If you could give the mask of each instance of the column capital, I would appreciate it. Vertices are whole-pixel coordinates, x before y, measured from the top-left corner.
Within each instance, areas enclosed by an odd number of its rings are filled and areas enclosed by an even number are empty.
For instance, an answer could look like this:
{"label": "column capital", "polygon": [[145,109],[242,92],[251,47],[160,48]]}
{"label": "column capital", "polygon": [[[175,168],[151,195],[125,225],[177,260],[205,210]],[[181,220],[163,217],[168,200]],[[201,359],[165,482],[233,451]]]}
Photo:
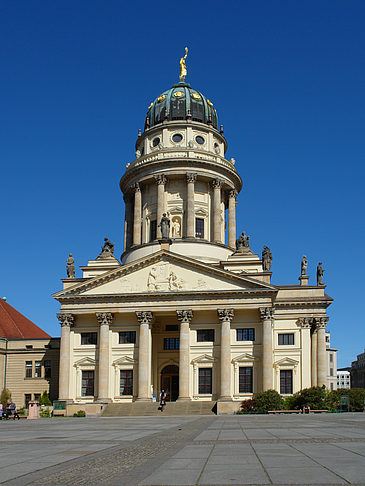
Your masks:
{"label": "column capital", "polygon": [[221,188],[223,181],[221,179],[217,178],[212,180],[210,181],[212,182],[210,182],[213,188]]}
{"label": "column capital", "polygon": [[96,313],[96,316],[99,323],[99,325],[111,325],[114,316],[112,315],[114,314],[107,312],[109,313]]}
{"label": "column capital", "polygon": [[197,179],[197,173],[187,173],[186,176],[187,183],[195,183]]}
{"label": "column capital", "polygon": [[75,317],[73,314],[67,313],[59,313],[58,312],[57,317],[60,322],[61,327],[72,327],[74,324]]}
{"label": "column capital", "polygon": [[184,310],[177,310],[177,317],[180,322],[190,323],[193,317],[193,312],[191,309],[188,309]]}
{"label": "column capital", "polygon": [[238,195],[238,192],[234,189],[230,189],[228,192],[228,197],[231,198],[236,199]]}
{"label": "column capital", "polygon": [[139,192],[141,191],[140,184],[137,182],[131,185],[131,187],[132,191],[135,192]]}
{"label": "column capital", "polygon": [[153,313],[149,311],[136,311],[136,315],[139,323],[141,324],[145,323],[150,324],[153,318]]}
{"label": "column capital", "polygon": [[155,181],[157,185],[163,185],[167,183],[167,176],[166,178],[165,174],[158,174],[154,176]]}
{"label": "column capital", "polygon": [[222,322],[226,321],[230,321],[233,319],[234,315],[234,311],[235,310],[227,308],[229,309],[217,309],[218,316],[219,318]]}
{"label": "column capital", "polygon": [[260,307],[259,310],[261,320],[273,320],[274,318],[274,308],[272,307]]}
{"label": "column capital", "polygon": [[308,317],[300,317],[302,318],[298,318],[297,323],[298,326],[302,328],[311,328],[312,326],[312,319]]}
{"label": "column capital", "polygon": [[323,328],[325,329],[329,319],[330,318],[326,316],[324,317],[314,317],[313,320],[313,325],[318,329]]}

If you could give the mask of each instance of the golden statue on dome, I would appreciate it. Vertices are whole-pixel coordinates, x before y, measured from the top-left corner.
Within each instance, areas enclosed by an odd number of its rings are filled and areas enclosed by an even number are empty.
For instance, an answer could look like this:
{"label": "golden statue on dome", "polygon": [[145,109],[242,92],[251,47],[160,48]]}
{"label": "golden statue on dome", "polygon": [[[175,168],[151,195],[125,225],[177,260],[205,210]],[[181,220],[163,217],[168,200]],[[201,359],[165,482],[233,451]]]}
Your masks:
{"label": "golden statue on dome", "polygon": [[187,57],[188,52],[188,48],[186,46],[185,49],[185,56],[180,59],[180,82],[185,82],[185,78],[187,74],[186,62],[185,61]]}

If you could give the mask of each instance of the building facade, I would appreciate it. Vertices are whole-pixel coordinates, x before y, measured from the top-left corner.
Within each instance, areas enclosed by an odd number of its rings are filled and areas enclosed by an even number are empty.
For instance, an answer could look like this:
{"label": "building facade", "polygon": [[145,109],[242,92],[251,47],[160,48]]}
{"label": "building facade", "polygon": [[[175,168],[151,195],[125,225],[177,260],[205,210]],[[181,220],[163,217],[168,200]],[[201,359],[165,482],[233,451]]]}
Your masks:
{"label": "building facade", "polygon": [[337,353],[338,349],[332,348],[331,343],[330,333],[326,331],[326,339],[327,361],[327,382],[326,387],[330,390],[337,390]]}
{"label": "building facade", "polygon": [[351,387],[356,388],[365,388],[365,349],[364,352],[358,355],[356,360],[352,362],[351,367]]}
{"label": "building facade", "polygon": [[99,256],[82,268],[83,278],[76,278],[71,264],[68,278],[63,280],[63,289],[53,296],[62,304],[58,316],[61,326],[60,371],[59,398],[72,403],[100,403],[150,400],[165,388],[169,400],[218,400],[221,412],[237,409],[240,401],[262,390],[275,389],[285,396],[312,385],[327,385],[326,308],[333,301],[326,293],[321,280],[315,285],[309,285],[305,268],[297,285],[272,285],[271,280],[271,251],[265,246],[262,259],[251,250],[248,236],[243,233],[236,241],[236,198],[242,187],[242,180],[236,169],[234,159],[226,159],[227,142],[212,102],[188,84],[183,75],[179,82],[156,98],[148,108],[144,129],[140,131],[136,143],[135,160],[128,164],[120,182],[125,204],[124,251],[119,262],[114,255],[114,246],[107,238]]}
{"label": "building facade", "polygon": [[337,373],[337,388],[340,389],[350,389],[351,387],[351,378],[350,371],[346,370],[338,370]]}
{"label": "building facade", "polygon": [[59,348],[60,340],[49,335],[2,299],[0,299],[0,368],[1,390],[6,388],[12,393],[12,399],[16,404],[18,408],[27,407],[29,400],[38,400],[44,391],[48,392],[51,400],[55,400],[58,394]]}

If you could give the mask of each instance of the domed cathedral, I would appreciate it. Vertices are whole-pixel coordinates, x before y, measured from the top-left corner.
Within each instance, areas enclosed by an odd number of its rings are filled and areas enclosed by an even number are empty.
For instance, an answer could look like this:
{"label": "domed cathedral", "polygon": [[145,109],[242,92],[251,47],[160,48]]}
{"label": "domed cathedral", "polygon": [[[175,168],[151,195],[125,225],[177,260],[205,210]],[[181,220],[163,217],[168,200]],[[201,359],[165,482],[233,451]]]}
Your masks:
{"label": "domed cathedral", "polygon": [[332,300],[325,292],[322,264],[317,265],[317,284],[309,285],[306,256],[302,261],[298,285],[271,285],[272,251],[265,245],[261,258],[250,249],[250,237],[243,232],[236,240],[236,198],[242,187],[242,181],[235,167],[235,159],[225,159],[227,144],[213,103],[186,81],[186,55],[180,59],[180,81],[157,97],[148,108],[143,131],[139,131],[135,149],[135,160],[128,164],[120,182],[125,204],[124,250],[120,262],[114,255],[114,243],[105,238],[100,254],[81,267],[83,278],[75,278],[75,263],[71,253],[67,261],[67,278],[63,279],[63,289],[53,296],[62,304],[58,316],[61,326],[59,397],[66,405],[66,413],[70,414],[83,407],[88,413],[129,414],[156,411],[161,390],[165,391],[169,409],[173,412],[216,409],[218,413],[231,413],[239,409],[241,402],[259,391],[274,389],[285,396],[313,385],[325,385],[327,381],[327,362],[325,332],[327,320],[326,309]]}

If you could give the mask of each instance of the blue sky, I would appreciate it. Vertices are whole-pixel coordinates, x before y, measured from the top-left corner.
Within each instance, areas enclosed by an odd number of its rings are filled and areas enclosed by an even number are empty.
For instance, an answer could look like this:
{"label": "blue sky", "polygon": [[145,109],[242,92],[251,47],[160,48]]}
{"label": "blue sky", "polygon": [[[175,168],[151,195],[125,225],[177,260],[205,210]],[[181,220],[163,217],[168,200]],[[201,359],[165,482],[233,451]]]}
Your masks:
{"label": "blue sky", "polygon": [[273,284],[297,284],[301,257],[306,253],[311,284],[315,282],[315,267],[322,260],[328,292],[335,300],[329,309],[332,345],[339,348],[339,366],[347,366],[365,346],[365,323],[361,304],[364,297],[364,158],[365,99],[364,95],[365,5],[362,1],[172,2],[66,1],[2,2],[0,9],[1,112],[0,125],[0,194],[2,229],[0,241],[1,269],[0,293],[8,302],[55,337],[61,334],[56,316],[59,305],[50,295],[60,289],[68,253],[73,252],[78,266],[97,256],[105,236],[115,242],[117,257],[122,253],[124,206],[118,184],[126,163],[133,160],[135,141],[150,102],[178,80],[178,62],[188,45],[188,81],[214,102],[228,142],[228,158],[234,157],[245,187],[239,195],[238,230],[249,233],[252,249],[260,254],[265,243],[273,250]]}

